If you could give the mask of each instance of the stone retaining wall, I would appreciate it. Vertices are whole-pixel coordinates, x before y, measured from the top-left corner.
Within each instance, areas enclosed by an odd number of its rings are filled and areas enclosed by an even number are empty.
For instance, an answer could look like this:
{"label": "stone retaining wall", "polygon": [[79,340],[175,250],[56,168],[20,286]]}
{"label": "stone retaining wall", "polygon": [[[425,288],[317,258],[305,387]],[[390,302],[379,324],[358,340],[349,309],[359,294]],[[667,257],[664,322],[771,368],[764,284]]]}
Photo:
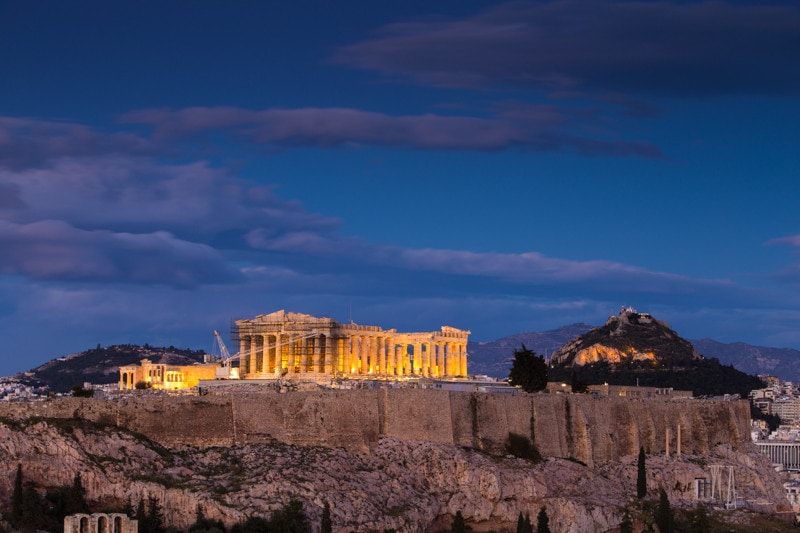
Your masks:
{"label": "stone retaining wall", "polygon": [[670,451],[676,451],[677,425],[681,425],[683,453],[704,455],[716,444],[729,444],[736,450],[749,440],[749,407],[746,401],[681,400],[642,400],[554,394],[513,395],[402,389],[278,392],[220,394],[211,396],[135,396],[114,400],[63,398],[31,403],[11,403],[0,405],[0,416],[14,418],[34,416],[61,418],[81,418],[120,426],[143,434],[166,446],[217,446],[238,443],[277,441],[292,444],[325,446],[367,451],[383,436],[464,446],[492,452],[502,452],[510,432],[530,437],[544,457],[575,458],[589,465],[637,453],[641,445],[649,453],[664,453],[667,428],[671,434]]}

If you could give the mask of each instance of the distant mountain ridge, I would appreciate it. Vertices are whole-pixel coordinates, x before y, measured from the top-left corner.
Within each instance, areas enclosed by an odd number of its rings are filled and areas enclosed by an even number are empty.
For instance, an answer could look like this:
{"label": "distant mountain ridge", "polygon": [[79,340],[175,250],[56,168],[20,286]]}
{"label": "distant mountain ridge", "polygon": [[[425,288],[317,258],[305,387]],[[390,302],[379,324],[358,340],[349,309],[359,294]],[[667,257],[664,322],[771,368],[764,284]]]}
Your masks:
{"label": "distant mountain ridge", "polygon": [[[469,370],[471,374],[484,374],[496,377],[507,378],[513,358],[513,351],[523,345],[548,359],[564,345],[595,327],[584,323],[577,323],[551,330],[540,332],[521,333],[488,342],[470,342],[468,347],[469,359]],[[698,352],[706,358],[717,358],[722,364],[731,365],[743,372],[754,375],[766,374],[775,375],[786,381],[800,382],[800,350],[789,348],[778,348],[753,345],[741,342],[725,343],[706,338],[697,340],[689,340]]]}

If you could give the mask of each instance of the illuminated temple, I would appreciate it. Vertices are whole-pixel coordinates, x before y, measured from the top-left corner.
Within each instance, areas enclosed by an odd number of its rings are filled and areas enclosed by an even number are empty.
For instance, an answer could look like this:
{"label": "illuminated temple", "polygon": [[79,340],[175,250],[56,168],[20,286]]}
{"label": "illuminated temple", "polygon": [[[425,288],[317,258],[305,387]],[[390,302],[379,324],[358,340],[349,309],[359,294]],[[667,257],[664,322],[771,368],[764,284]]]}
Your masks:
{"label": "illuminated temple", "polygon": [[281,310],[273,313],[235,322],[234,331],[239,343],[239,373],[241,378],[264,378],[279,374],[288,376],[373,377],[399,378],[411,376],[441,378],[467,377],[467,344],[470,331],[444,326],[439,331],[403,333],[374,326],[340,323],[335,320]]}
{"label": "illuminated temple", "polygon": [[143,358],[139,365],[120,366],[119,389],[126,390],[142,387],[164,390],[184,389],[198,385],[201,380],[212,380],[216,378],[249,380],[262,379],[304,379],[322,382],[337,378],[369,378],[398,379],[415,377],[452,379],[467,377],[467,348],[469,331],[443,325],[439,331],[406,333],[353,323],[344,324],[331,319],[280,310],[276,312],[234,322],[234,342],[239,344],[239,352],[220,362],[180,366],[158,363]]}

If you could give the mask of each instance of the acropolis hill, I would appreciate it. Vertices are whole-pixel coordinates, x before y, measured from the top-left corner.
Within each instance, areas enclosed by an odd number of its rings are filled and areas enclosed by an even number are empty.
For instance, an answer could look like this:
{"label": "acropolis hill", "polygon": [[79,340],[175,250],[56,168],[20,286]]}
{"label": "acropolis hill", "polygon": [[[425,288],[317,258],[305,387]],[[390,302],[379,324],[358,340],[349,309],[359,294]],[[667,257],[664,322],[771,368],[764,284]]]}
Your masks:
{"label": "acropolis hill", "polygon": [[[546,505],[554,532],[614,531],[635,488],[636,454],[640,446],[647,450],[651,492],[664,485],[674,506],[694,507],[696,478],[709,479],[708,464],[726,464],[735,469],[738,494],[758,508],[775,512],[786,507],[780,484],[768,461],[748,443],[749,411],[747,401],[639,400],[556,394],[513,395],[387,388],[383,389],[304,392],[225,393],[209,396],[132,396],[115,400],[68,398],[0,405],[0,472],[0,499],[10,498],[15,465],[22,464],[30,479],[43,486],[67,482],[80,470],[90,499],[122,502],[153,494],[163,501],[169,524],[184,528],[191,524],[198,504],[209,517],[222,519],[229,526],[247,513],[267,513],[298,497],[316,524],[324,501],[330,501],[336,533],[379,531],[389,528],[410,532],[445,531],[453,514],[460,510],[475,531],[510,531],[520,511],[533,514]],[[546,460],[538,466],[506,454],[510,434],[528,437]],[[146,443],[142,434],[167,447],[168,452]],[[101,423],[95,430],[81,420]]]}
{"label": "acropolis hill", "polygon": [[[0,500],[8,501],[17,463],[40,488],[68,482],[80,470],[90,499],[109,504],[141,499],[154,494],[163,504],[168,524],[184,529],[192,523],[198,506],[210,518],[222,520],[228,527],[247,516],[267,515],[293,499],[300,499],[316,528],[325,502],[330,503],[335,532],[445,532],[458,511],[475,531],[512,531],[520,512],[533,515],[546,506],[553,532],[616,531],[636,492],[636,456],[641,447],[647,454],[650,497],[663,487],[675,507],[691,508],[707,498],[712,466],[735,470],[737,495],[751,509],[773,513],[787,508],[778,476],[749,440],[749,402],[662,397],[646,399],[555,393],[527,394],[507,386],[504,393],[470,392],[413,387],[438,383],[466,384],[466,331],[447,327],[429,333],[401,333],[280,311],[236,323],[240,352],[236,355],[242,379],[223,379],[204,383],[202,395],[128,390],[141,379],[165,389],[184,387],[190,374],[168,364],[139,366],[149,372],[143,376],[123,368],[121,386],[114,398],[55,398],[39,402],[0,404],[0,462]],[[511,443],[523,439],[545,459],[537,464],[516,453]],[[323,388],[320,384],[343,378],[365,386],[352,389]],[[288,390],[269,380],[313,383],[317,390]],[[638,527],[645,527],[647,518],[640,514],[633,518]],[[739,521],[759,520],[737,510]]]}

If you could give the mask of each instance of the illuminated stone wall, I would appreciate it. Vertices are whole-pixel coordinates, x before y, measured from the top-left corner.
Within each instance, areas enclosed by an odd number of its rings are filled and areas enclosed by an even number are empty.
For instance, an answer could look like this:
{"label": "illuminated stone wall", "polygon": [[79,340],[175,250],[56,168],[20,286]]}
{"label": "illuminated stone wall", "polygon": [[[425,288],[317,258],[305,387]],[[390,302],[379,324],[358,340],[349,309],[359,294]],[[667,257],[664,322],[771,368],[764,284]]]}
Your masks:
{"label": "illuminated stone wall", "polygon": [[221,366],[217,364],[175,365],[153,363],[148,359],[142,359],[139,365],[128,365],[120,367],[120,373],[119,390],[133,390],[138,383],[144,383],[147,387],[162,390],[176,390],[194,387],[202,380],[215,380],[217,369]]}

